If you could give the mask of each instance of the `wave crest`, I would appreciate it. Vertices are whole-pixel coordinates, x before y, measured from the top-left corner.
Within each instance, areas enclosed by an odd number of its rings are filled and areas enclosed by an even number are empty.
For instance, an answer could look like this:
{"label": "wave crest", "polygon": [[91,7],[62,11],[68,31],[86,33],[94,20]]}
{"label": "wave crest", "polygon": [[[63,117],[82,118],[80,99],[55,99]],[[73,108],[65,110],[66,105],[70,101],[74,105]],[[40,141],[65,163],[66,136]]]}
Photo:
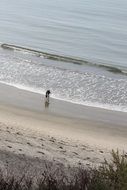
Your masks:
{"label": "wave crest", "polygon": [[88,65],[90,66],[102,68],[110,72],[117,74],[127,75],[127,72],[119,68],[115,67],[102,64],[99,64],[95,63],[80,59],[76,58],[70,57],[54,54],[49,53],[36,50],[28,48],[15,45],[9,44],[4,44],[6,43],[2,44],[1,43],[1,47],[4,49],[13,50],[22,51],[26,51],[30,53],[35,54],[37,56],[42,56],[46,59],[54,60],[57,61],[68,62],[79,65]]}

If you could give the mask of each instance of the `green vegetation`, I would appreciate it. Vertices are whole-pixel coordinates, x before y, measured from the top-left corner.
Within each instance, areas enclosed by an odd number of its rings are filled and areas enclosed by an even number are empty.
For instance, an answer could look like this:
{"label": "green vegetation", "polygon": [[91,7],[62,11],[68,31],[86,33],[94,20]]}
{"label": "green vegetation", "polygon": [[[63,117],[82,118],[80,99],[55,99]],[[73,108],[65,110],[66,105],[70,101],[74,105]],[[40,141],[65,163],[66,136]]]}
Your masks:
{"label": "green vegetation", "polygon": [[47,171],[43,172],[42,176],[40,176],[40,179],[30,178],[29,179],[24,176],[22,178],[18,179],[15,177],[6,177],[6,178],[2,175],[0,175],[0,190],[127,190],[127,159],[125,154],[119,155],[121,154],[117,151],[112,151],[112,160],[110,163],[105,160],[104,164],[102,164],[99,168],[86,170],[87,169],[79,168],[78,170],[72,177],[68,177],[64,174],[62,172],[58,172],[58,171],[54,174],[49,174],[51,173]]}

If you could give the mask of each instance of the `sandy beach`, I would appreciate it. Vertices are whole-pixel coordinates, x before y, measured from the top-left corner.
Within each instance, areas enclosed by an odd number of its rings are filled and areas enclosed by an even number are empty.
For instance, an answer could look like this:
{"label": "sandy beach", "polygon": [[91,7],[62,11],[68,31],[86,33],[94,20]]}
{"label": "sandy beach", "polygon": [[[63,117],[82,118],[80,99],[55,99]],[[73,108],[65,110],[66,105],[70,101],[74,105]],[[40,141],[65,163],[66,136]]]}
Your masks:
{"label": "sandy beach", "polygon": [[42,95],[15,88],[4,84],[0,84],[0,166],[5,172],[7,167],[13,168],[19,168],[19,164],[23,169],[26,163],[32,163],[32,168],[44,168],[44,162],[53,163],[56,165],[60,164],[66,166],[70,165],[73,166],[78,166],[82,165],[86,167],[92,166],[96,166],[104,162],[104,158],[110,159],[110,153],[112,149],[118,149],[121,151],[127,152],[127,129],[126,125],[127,121],[126,113],[102,109],[83,106],[62,101],[56,100],[51,97],[49,107],[45,108],[44,98]]}

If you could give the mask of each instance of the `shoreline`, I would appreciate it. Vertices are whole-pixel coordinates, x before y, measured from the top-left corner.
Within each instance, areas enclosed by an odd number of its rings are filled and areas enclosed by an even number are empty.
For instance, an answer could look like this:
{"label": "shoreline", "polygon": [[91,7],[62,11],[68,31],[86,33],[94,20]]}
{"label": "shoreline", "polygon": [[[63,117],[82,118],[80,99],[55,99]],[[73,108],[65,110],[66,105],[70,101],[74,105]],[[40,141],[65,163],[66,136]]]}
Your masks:
{"label": "shoreline", "polygon": [[51,102],[48,108],[45,108],[44,103],[44,97],[38,94],[29,92],[12,87],[6,85],[0,84],[0,128],[1,132],[0,137],[1,151],[8,151],[14,154],[29,156],[33,158],[37,158],[49,161],[55,161],[66,165],[67,164],[78,165],[78,163],[89,166],[92,165],[97,165],[103,162],[104,158],[110,158],[110,150],[119,148],[121,152],[122,151],[127,151],[126,144],[127,146],[127,130],[126,126],[127,120],[125,113],[117,112],[84,106],[75,105],[67,102],[56,100],[51,98]]}
{"label": "shoreline", "polygon": [[[125,125],[126,127],[126,121],[127,121],[126,117],[127,113],[119,111],[106,109],[106,108],[95,107],[84,105],[74,103],[62,100],[56,99],[55,99],[51,97],[50,100],[50,105],[48,109],[48,114],[61,116],[65,117],[81,119],[86,120],[99,121],[104,123],[105,122],[115,124]],[[44,104],[44,95],[22,89],[20,89],[16,87],[2,83],[0,83],[0,104],[5,105],[10,105],[14,107],[21,108],[37,112],[44,112],[45,109]],[[117,116],[121,117],[117,119]],[[11,93],[12,94],[7,94],[7,93]]]}

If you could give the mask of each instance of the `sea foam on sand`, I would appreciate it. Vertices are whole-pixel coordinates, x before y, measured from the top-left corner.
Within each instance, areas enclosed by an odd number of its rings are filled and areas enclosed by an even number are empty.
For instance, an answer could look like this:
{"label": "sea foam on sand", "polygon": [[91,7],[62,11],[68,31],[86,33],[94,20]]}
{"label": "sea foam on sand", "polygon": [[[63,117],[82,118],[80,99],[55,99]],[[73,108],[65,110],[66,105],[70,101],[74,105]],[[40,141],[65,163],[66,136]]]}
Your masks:
{"label": "sea foam on sand", "polygon": [[45,108],[43,99],[40,95],[17,89],[16,88],[1,84],[0,93],[1,93],[0,100],[0,166],[5,172],[8,165],[13,168],[17,168],[22,165],[24,167],[32,162],[32,167],[37,168],[42,161],[41,167],[43,168],[45,162],[68,166],[66,165],[79,166],[81,165],[87,167],[100,165],[104,160],[104,158],[110,159],[110,150],[118,148],[126,153],[127,135],[126,123],[127,119],[125,113],[109,111],[107,110],[75,105],[60,101],[51,98],[50,103],[48,108]]}

